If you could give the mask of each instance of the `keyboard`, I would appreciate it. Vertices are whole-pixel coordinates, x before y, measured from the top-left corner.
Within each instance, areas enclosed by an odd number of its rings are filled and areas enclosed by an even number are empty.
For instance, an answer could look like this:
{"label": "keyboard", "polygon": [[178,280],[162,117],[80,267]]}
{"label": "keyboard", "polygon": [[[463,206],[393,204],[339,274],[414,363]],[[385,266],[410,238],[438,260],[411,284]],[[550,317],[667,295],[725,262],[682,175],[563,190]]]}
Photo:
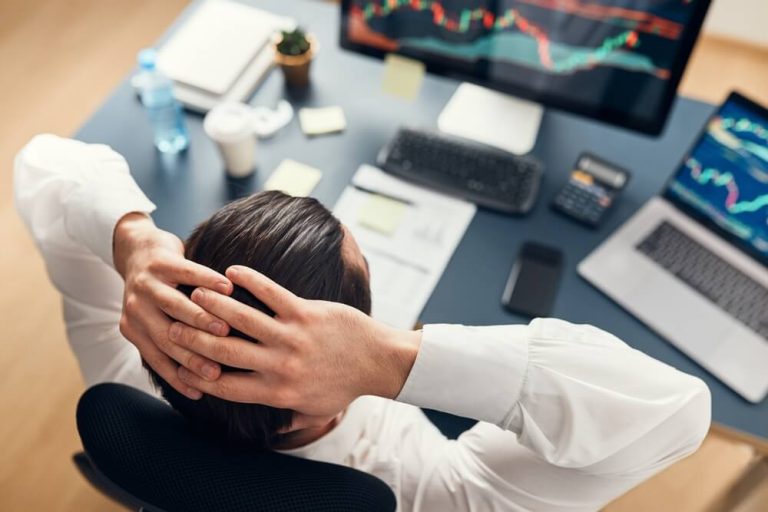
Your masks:
{"label": "keyboard", "polygon": [[757,282],[667,222],[662,222],[658,227],[636,246],[638,250],[697,291],[730,315],[749,327],[763,337],[768,339],[768,289]]}
{"label": "keyboard", "polygon": [[441,192],[473,202],[480,206],[511,214],[525,214],[532,208],[537,196],[543,170],[541,163],[531,157],[517,156],[497,148],[465,139],[436,132],[418,129],[402,128],[379,154],[378,163],[386,172]]}

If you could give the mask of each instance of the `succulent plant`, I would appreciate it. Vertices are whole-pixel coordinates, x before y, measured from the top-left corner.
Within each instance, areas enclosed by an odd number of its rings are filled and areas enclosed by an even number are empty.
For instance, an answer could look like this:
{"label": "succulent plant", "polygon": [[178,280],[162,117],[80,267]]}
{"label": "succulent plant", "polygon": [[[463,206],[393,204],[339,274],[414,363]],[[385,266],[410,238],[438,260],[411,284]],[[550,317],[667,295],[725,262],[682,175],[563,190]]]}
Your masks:
{"label": "succulent plant", "polygon": [[277,49],[281,54],[295,56],[303,54],[309,50],[310,44],[304,31],[300,28],[296,28],[292,31],[282,31],[282,40],[277,44]]}

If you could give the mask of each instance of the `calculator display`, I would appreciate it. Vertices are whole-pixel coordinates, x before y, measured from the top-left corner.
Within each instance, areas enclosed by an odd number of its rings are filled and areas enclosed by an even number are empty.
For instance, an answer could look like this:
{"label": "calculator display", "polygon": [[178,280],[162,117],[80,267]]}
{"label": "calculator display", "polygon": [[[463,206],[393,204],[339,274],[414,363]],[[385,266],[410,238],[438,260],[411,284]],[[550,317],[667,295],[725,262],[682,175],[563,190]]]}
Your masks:
{"label": "calculator display", "polygon": [[577,169],[583,169],[583,171],[589,174],[597,180],[602,182],[616,189],[620,189],[624,186],[629,176],[627,172],[613,167],[588,155],[584,155],[579,158]]}

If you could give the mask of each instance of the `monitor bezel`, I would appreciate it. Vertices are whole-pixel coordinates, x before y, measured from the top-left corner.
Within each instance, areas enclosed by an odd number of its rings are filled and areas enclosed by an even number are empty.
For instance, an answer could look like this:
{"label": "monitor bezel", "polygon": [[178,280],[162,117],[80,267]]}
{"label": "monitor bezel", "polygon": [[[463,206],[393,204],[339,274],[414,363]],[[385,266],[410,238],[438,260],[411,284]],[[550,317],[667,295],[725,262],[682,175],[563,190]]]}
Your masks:
{"label": "monitor bezel", "polygon": [[759,263],[768,266],[768,255],[762,253],[751,244],[733,234],[718,224],[711,218],[691,205],[685,202],[672,193],[670,187],[675,178],[682,172],[686,161],[705,135],[708,125],[713,118],[719,114],[727,103],[734,102],[746,109],[754,112],[768,119],[768,109],[736,91],[732,91],[724,102],[717,106],[710,116],[709,116],[694,140],[683,155],[674,171],[666,182],[661,196],[685,215],[716,234]]}
{"label": "monitor bezel", "polygon": [[[665,126],[682,76],[710,4],[711,0],[698,0],[690,22],[684,29],[680,49],[671,68],[669,82],[658,112],[654,119],[647,121],[619,110],[603,107],[594,108],[572,101],[568,101],[551,94],[543,94],[515,85],[489,81],[473,75],[452,69],[449,64],[442,64],[436,59],[423,60],[428,72],[434,74],[472,83],[491,89],[529,100],[551,108],[572,113],[652,136],[660,136]],[[410,53],[398,51],[391,52],[351,41],[348,35],[348,19],[352,0],[342,0],[340,7],[340,46],[344,49],[382,59],[389,53],[395,53],[408,57]]]}

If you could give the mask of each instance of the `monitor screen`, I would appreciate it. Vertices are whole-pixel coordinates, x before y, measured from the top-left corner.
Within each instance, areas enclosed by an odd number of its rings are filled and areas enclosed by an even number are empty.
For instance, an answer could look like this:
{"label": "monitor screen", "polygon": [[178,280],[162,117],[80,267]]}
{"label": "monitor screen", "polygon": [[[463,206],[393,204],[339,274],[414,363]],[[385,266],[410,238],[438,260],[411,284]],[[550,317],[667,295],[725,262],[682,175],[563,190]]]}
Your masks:
{"label": "monitor screen", "polygon": [[738,95],[732,95],[709,120],[702,134],[684,159],[679,169],[669,182],[665,196],[693,215],[724,234],[741,248],[761,261],[768,262],[768,111]]}
{"label": "monitor screen", "polygon": [[391,51],[426,62],[428,71],[469,81],[555,107],[648,133],[658,134],[662,129],[683,70],[709,4],[709,0],[344,0],[342,4],[341,46],[345,48],[380,57]]}

